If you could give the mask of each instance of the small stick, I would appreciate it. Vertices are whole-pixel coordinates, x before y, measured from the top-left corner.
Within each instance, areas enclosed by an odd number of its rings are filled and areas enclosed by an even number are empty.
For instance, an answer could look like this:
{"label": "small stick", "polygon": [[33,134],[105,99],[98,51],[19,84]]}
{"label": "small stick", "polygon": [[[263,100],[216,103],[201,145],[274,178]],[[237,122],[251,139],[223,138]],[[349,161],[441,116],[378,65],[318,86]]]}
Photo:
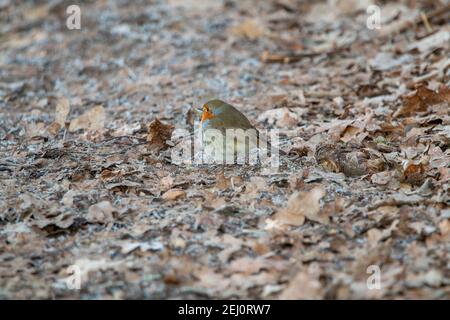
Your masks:
{"label": "small stick", "polygon": [[283,64],[293,63],[297,62],[305,58],[309,58],[318,56],[322,55],[326,55],[328,56],[339,52],[349,48],[348,44],[334,49],[326,51],[310,52],[298,53],[276,54],[270,54],[269,52],[265,51],[261,54],[260,58],[262,62],[269,63],[285,63]]}
{"label": "small stick", "polygon": [[387,31],[382,32],[381,35],[384,38],[390,37],[394,34],[397,34],[402,32],[409,28],[413,27],[414,25],[424,23],[428,30],[428,26],[427,28],[426,23],[427,21],[429,25],[429,20],[439,17],[449,12],[450,12],[450,4],[446,5],[436,9],[428,14],[421,13],[421,15],[411,19],[400,21],[393,25],[391,24]]}
{"label": "small stick", "polygon": [[424,25],[427,30],[428,33],[431,33],[432,31],[432,29],[428,19],[427,15],[422,12],[421,13],[421,17]]}

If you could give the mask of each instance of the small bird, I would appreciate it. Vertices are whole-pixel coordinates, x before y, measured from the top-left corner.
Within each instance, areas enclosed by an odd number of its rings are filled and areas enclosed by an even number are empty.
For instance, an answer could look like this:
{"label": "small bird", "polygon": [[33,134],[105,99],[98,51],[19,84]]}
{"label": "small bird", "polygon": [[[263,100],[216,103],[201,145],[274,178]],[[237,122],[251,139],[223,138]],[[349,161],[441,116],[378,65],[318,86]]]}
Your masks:
{"label": "small bird", "polygon": [[267,150],[271,150],[271,155],[275,150],[284,155],[283,151],[273,148],[268,142],[250,122],[245,115],[233,106],[221,100],[215,99],[209,101],[202,106],[200,119],[201,133],[201,144],[205,155],[217,162],[232,163],[245,161],[250,163],[267,155]]}

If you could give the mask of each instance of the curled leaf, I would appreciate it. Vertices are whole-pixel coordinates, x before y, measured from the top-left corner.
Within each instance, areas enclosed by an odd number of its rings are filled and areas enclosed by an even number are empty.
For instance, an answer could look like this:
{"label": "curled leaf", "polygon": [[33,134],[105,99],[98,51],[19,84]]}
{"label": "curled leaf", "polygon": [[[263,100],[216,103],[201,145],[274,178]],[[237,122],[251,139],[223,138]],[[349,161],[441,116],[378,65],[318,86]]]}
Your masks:
{"label": "curled leaf", "polygon": [[419,112],[427,111],[428,107],[441,103],[445,103],[450,104],[450,87],[442,86],[437,92],[427,88],[423,84],[416,88],[416,91],[404,97],[404,102],[401,108],[394,113],[394,117],[408,116],[413,114]]}
{"label": "curled leaf", "polygon": [[149,142],[150,146],[158,150],[163,150],[168,148],[169,146],[166,142],[171,139],[172,132],[174,128],[172,125],[162,123],[158,119],[154,119],[149,125],[148,130],[147,141]]}
{"label": "curled leaf", "polygon": [[290,196],[286,208],[282,209],[275,215],[275,219],[281,224],[286,224],[296,226],[304,225],[305,218],[318,222],[327,224],[329,221],[328,216],[320,215],[320,200],[325,194],[325,190],[321,187],[317,187],[308,192],[296,192]]}

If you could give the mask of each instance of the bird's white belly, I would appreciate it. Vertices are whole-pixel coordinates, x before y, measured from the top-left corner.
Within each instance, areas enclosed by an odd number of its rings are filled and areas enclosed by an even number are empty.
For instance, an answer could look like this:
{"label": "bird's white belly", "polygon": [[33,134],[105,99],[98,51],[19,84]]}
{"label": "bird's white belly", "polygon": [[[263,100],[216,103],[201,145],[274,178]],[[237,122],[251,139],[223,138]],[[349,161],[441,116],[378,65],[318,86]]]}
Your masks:
{"label": "bird's white belly", "polygon": [[256,130],[254,129],[245,130],[241,129],[227,129],[225,133],[216,129],[208,129],[202,130],[201,139],[201,143],[204,163],[220,163],[224,164],[243,163],[256,164],[258,157],[258,140]]}

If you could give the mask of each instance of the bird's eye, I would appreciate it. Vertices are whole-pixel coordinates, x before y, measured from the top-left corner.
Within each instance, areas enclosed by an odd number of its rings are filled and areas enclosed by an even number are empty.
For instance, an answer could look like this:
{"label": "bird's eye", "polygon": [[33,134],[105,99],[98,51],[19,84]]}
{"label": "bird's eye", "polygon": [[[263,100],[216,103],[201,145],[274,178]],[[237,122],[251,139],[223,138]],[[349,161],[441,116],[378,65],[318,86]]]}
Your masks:
{"label": "bird's eye", "polygon": [[204,105],[203,107],[203,111],[208,112],[209,112],[209,109],[207,105]]}

